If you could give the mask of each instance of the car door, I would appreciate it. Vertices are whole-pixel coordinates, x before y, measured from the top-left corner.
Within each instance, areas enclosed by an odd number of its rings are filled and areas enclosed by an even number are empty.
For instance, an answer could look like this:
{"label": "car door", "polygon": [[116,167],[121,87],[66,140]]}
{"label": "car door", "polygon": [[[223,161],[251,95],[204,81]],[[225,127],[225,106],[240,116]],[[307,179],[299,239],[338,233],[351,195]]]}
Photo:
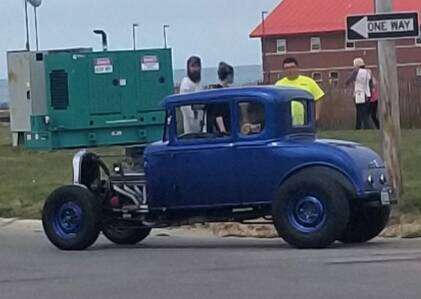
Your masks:
{"label": "car door", "polygon": [[252,98],[250,99],[239,99],[235,105],[237,115],[236,119],[237,137],[234,148],[234,154],[236,161],[236,171],[238,175],[239,192],[244,205],[270,201],[274,187],[277,179],[274,175],[274,170],[280,157],[275,155],[270,141],[268,137],[267,108],[264,102]]}
{"label": "car door", "polygon": [[[184,135],[184,128],[179,122],[177,125],[177,135],[175,145],[171,147],[170,152],[171,162],[174,166],[174,206],[179,207],[211,207],[216,205],[235,204],[238,200],[238,194],[237,175],[235,172],[235,160],[231,124],[232,119],[231,114],[231,107],[229,101],[220,101],[212,104],[222,105],[217,110],[220,108],[228,109],[224,119],[225,127],[230,130],[224,134],[217,134],[211,130],[216,128],[209,122],[218,117],[212,117],[209,113],[210,109],[208,104],[202,107],[201,111],[195,110],[192,115],[203,115],[203,119],[199,120],[202,124],[198,132],[190,132]],[[182,114],[186,107],[181,106],[177,108],[177,120],[181,121],[183,118]],[[196,126],[189,126],[190,129]]]}

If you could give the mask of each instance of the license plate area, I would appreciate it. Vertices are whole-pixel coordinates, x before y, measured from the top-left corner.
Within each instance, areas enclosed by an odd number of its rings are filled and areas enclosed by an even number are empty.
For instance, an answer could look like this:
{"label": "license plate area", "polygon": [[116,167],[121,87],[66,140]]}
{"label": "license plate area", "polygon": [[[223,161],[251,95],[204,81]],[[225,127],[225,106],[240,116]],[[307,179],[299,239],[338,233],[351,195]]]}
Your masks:
{"label": "license plate area", "polygon": [[384,206],[390,205],[391,203],[391,195],[389,191],[390,190],[384,189],[386,190],[382,190],[381,195],[381,204]]}

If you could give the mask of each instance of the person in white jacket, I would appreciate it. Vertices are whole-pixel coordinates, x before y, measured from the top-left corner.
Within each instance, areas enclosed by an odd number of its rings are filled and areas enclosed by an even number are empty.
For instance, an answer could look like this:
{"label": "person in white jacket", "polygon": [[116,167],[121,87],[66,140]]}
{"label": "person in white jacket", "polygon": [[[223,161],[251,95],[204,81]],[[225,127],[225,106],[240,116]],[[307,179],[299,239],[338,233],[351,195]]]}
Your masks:
{"label": "person in white jacket", "polygon": [[[187,64],[187,76],[182,79],[180,87],[180,94],[182,94],[200,91],[203,89],[201,83],[201,61],[200,57],[193,56],[188,59]],[[195,111],[189,106],[183,106],[181,108],[183,123],[184,130],[183,134],[193,133],[197,133],[201,132],[203,125],[203,111]]]}
{"label": "person in white jacket", "polygon": [[356,129],[370,129],[371,127],[369,119],[370,106],[371,90],[371,85],[372,75],[370,70],[366,69],[364,60],[361,58],[356,58],[353,63],[354,65],[354,70],[349,78],[346,82],[346,87],[353,82],[354,84],[354,99],[356,107]]}

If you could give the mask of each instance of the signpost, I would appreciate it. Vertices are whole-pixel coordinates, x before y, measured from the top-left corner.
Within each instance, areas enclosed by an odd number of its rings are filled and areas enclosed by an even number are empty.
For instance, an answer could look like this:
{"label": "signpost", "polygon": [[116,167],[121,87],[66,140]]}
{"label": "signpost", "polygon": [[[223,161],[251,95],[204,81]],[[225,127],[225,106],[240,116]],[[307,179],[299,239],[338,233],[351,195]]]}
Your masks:
{"label": "signpost", "polygon": [[389,184],[393,187],[394,195],[398,198],[403,192],[402,174],[399,160],[400,154],[400,140],[401,136],[400,125],[399,93],[396,48],[394,39],[409,38],[415,38],[419,36],[420,32],[417,12],[401,13],[392,13],[392,0],[374,0],[377,14],[353,16],[347,16],[347,37],[348,41],[363,41],[378,40],[378,57],[380,84],[380,90],[379,113],[381,126],[382,140],[382,147],[385,164],[389,177]]}
{"label": "signpost", "polygon": [[38,52],[39,48],[38,29],[38,25],[37,8],[41,5],[43,0],[24,0],[25,6],[25,11],[26,31],[26,50],[30,52],[29,35],[29,31],[28,12],[28,1],[34,8],[34,16],[35,20],[34,21],[35,25],[36,43],[36,49]]}
{"label": "signpost", "polygon": [[29,29],[28,12],[28,4],[27,0],[24,0],[25,14],[26,32],[26,43],[25,45],[26,51],[30,51],[29,34]]}
{"label": "signpost", "polygon": [[414,12],[415,13],[400,13],[378,14],[370,15],[348,16],[347,19],[347,39],[350,41],[365,40],[398,39],[408,37],[418,37],[419,35],[418,13]]}

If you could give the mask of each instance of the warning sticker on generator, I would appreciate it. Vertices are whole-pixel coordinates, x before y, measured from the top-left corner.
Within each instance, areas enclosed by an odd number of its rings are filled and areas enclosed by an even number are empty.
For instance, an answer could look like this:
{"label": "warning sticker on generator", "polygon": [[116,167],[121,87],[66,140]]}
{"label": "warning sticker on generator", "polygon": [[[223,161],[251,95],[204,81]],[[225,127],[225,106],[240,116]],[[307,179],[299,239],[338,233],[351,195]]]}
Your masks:
{"label": "warning sticker on generator", "polygon": [[100,74],[113,73],[113,66],[112,62],[110,58],[98,58],[94,60],[94,70],[95,74]]}
{"label": "warning sticker on generator", "polygon": [[141,67],[142,71],[157,71],[160,69],[159,60],[157,56],[143,56],[141,59]]}

